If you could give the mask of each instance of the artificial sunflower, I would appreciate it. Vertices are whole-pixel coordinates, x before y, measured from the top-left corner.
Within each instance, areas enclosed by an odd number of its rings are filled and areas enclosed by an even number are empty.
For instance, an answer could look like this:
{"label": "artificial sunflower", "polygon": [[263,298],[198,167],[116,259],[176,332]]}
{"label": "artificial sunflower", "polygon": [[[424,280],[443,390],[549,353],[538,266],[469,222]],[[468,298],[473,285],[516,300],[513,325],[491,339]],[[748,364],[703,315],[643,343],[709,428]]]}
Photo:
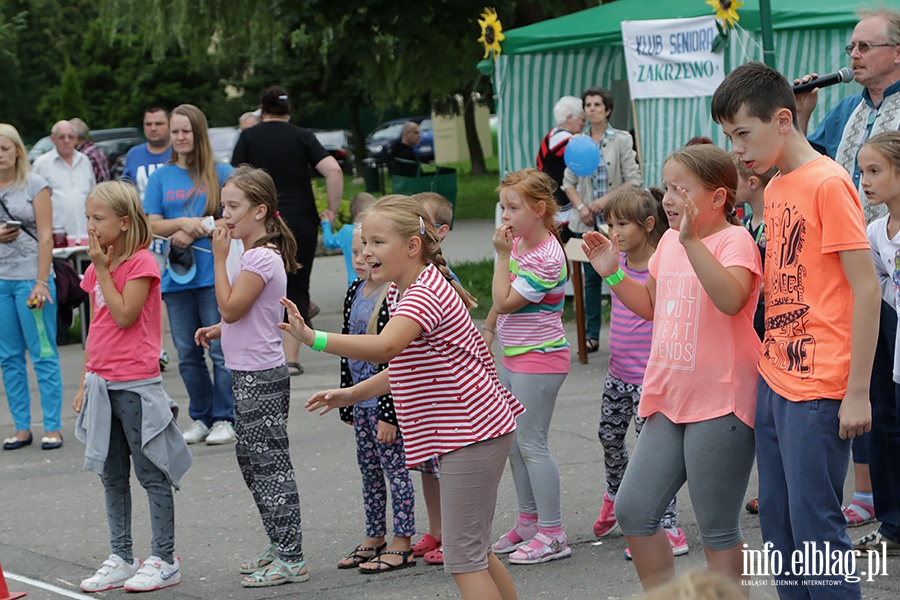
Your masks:
{"label": "artificial sunflower", "polygon": [[716,17],[722,24],[728,28],[733,28],[740,17],[736,10],[742,6],[745,2],[737,0],[706,0],[707,4],[713,7],[716,13]]}
{"label": "artificial sunflower", "polygon": [[496,11],[490,8],[485,8],[478,22],[481,28],[482,34],[478,41],[483,43],[485,48],[484,58],[487,58],[492,53],[495,60],[501,52],[500,42],[504,40],[505,36],[502,32],[502,25],[498,18]]}

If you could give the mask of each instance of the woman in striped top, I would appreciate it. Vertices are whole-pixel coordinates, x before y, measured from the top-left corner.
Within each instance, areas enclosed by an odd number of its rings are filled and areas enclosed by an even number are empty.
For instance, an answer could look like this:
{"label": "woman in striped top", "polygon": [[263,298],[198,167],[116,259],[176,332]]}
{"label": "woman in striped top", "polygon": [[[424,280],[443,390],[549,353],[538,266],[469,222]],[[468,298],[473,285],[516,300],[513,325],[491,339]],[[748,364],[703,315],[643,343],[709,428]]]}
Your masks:
{"label": "woman in striped top", "polygon": [[557,235],[555,219],[556,207],[552,194],[555,184],[549,176],[535,169],[527,169],[508,174],[498,186],[502,225],[497,228],[493,241],[497,255],[492,286],[493,304],[484,328],[485,341],[489,344],[493,341],[495,324],[503,350],[500,380],[526,406],[526,412],[518,419],[516,437],[509,458],[518,501],[518,517],[514,527],[492,545],[495,553],[511,553],[509,559],[512,564],[535,564],[565,558],[571,555],[561,521],[559,470],[549,450],[548,433],[558,393],[570,369],[570,353],[561,320],[567,271],[566,257]]}
{"label": "woman in striped top", "polygon": [[[337,335],[309,329],[294,304],[284,298],[290,323],[278,325],[315,350],[375,363],[388,363],[389,368],[352,387],[318,392],[305,405],[311,411],[323,408],[322,413],[391,392],[398,420],[405,442],[407,466],[412,467],[436,457],[440,457],[444,568],[452,574],[464,599],[512,600],[517,597],[513,583],[503,564],[488,550],[497,490],[516,426],[516,418],[525,408],[501,385],[488,349],[467,311],[475,299],[451,278],[440,250],[438,233],[421,204],[401,195],[384,198],[368,211],[362,225],[363,254],[375,283],[391,282],[387,297],[391,319],[378,335]],[[412,561],[412,551],[401,560]]]}

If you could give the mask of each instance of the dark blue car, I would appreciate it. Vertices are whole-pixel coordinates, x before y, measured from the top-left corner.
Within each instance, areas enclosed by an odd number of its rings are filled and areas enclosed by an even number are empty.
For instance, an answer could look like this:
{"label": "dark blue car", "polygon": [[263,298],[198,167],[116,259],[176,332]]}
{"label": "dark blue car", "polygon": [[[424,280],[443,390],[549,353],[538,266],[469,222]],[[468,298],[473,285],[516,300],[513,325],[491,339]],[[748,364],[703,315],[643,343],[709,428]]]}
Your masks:
{"label": "dark blue car", "polygon": [[421,133],[420,143],[413,149],[421,162],[432,162],[434,158],[434,136],[431,116],[419,116],[392,120],[381,124],[366,137],[366,145],[370,157],[381,163],[385,163],[389,161],[394,146],[400,143],[403,125],[407,122],[411,121],[419,124]]}

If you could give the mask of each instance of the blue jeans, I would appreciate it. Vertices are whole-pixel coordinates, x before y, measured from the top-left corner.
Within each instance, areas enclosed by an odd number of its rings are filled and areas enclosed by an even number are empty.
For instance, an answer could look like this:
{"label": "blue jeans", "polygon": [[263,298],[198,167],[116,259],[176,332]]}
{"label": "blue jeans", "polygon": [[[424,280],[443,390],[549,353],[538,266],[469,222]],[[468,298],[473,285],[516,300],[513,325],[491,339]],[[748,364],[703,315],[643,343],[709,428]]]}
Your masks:
{"label": "blue jeans", "polygon": [[592,340],[599,340],[602,323],[602,293],[603,279],[589,263],[581,263],[584,270],[585,316],[586,314],[586,338]]}
{"label": "blue jeans", "polygon": [[[759,484],[760,525],[763,541],[773,543],[773,550],[779,551],[784,563],[782,570],[789,571],[794,550],[804,551],[804,543],[813,542],[821,552],[828,541],[832,552],[839,551],[845,556],[853,551],[841,506],[844,481],[849,463],[851,441],[840,439],[838,411],[842,402],[828,399],[794,402],[778,395],[759,377],[755,423],[757,463]],[[802,576],[782,574],[775,579],[780,599],[823,598],[862,598],[859,583],[846,582],[842,576],[811,575],[810,579],[838,581],[836,585],[808,585]],[[780,586],[779,581],[791,582]]]}
{"label": "blue jeans", "polygon": [[17,431],[25,431],[31,428],[31,401],[25,355],[27,351],[31,358],[37,378],[45,431],[57,431],[61,430],[62,380],[56,338],[57,327],[55,302],[57,297],[55,283],[52,277],[48,280],[52,302],[46,302],[42,310],[42,321],[50,351],[45,351],[46,356],[41,356],[41,340],[38,327],[37,312],[28,308],[26,303],[36,280],[0,280],[0,320],[4,325],[0,341],[0,368],[10,410]]}
{"label": "blue jeans", "polygon": [[209,356],[213,363],[213,375],[211,379],[202,347],[194,343],[194,334],[199,328],[218,324],[221,319],[216,300],[214,286],[195,289],[164,293],[163,298],[167,307],[172,338],[178,355],[179,370],[190,398],[189,413],[191,419],[201,421],[209,427],[215,422],[222,421],[234,422],[234,408],[231,371],[226,368],[220,341],[216,340],[210,343]]}

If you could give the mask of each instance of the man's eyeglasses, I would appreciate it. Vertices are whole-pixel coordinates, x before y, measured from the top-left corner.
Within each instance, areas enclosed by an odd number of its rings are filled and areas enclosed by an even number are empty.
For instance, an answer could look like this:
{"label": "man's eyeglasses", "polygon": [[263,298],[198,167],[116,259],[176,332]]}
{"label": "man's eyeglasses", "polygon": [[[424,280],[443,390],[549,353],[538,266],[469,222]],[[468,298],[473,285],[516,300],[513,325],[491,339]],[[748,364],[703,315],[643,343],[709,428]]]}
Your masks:
{"label": "man's eyeglasses", "polygon": [[887,43],[870,43],[862,41],[862,42],[848,44],[844,49],[848,56],[852,54],[854,48],[858,47],[860,54],[866,54],[872,47],[889,47],[896,46],[899,44]]}

